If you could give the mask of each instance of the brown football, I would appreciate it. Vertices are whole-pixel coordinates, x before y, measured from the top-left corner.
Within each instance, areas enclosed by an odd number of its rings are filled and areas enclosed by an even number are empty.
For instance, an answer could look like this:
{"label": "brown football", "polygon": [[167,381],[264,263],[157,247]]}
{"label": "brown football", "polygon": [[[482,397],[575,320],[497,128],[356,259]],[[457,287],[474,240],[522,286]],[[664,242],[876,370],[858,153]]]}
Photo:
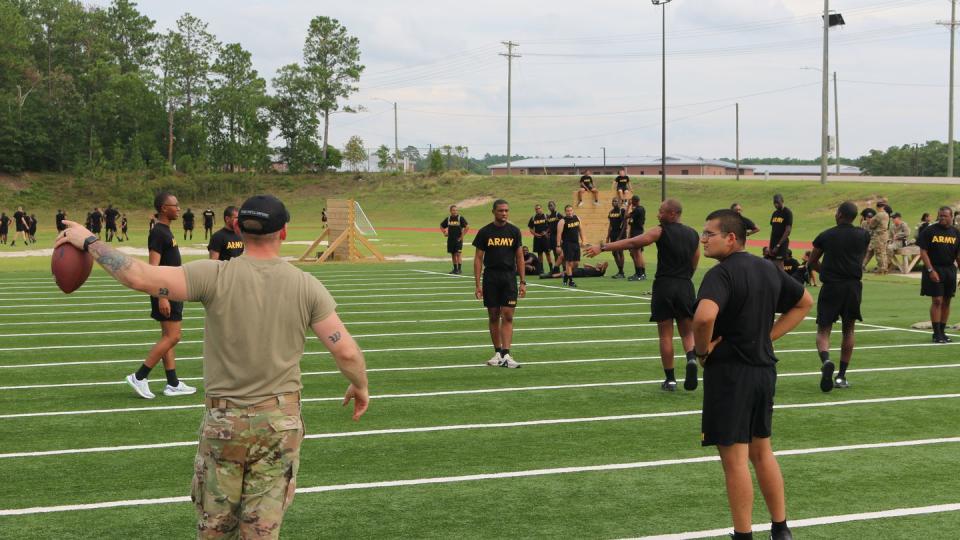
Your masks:
{"label": "brown football", "polygon": [[81,287],[90,275],[93,264],[93,258],[90,254],[75,247],[71,244],[65,243],[54,249],[51,264],[51,269],[58,287],[65,293],[69,294]]}

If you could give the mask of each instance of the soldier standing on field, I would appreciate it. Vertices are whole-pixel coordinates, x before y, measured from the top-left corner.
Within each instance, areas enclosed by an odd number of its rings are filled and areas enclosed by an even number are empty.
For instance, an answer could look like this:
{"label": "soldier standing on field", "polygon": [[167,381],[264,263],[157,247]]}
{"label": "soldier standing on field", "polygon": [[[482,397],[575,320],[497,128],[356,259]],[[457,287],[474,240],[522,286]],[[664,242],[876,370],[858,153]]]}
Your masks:
{"label": "soldier standing on field", "polygon": [[877,260],[877,265],[876,272],[879,274],[886,274],[889,269],[889,231],[890,217],[886,210],[885,200],[881,199],[876,203],[876,215],[871,219],[868,227],[871,235],[871,244],[870,249],[875,253]]}

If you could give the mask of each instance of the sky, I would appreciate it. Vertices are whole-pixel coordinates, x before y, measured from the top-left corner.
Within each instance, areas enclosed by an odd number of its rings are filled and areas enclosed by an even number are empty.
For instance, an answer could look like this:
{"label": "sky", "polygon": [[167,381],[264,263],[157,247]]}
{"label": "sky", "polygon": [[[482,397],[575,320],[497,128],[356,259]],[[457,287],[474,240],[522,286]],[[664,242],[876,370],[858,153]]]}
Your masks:
{"label": "sky", "polygon": [[[486,0],[482,2],[423,0],[357,0],[351,1],[141,0],[139,10],[156,21],[158,32],[174,27],[176,19],[187,11],[207,22],[212,33],[223,43],[239,43],[252,54],[255,67],[268,83],[280,66],[302,61],[302,48],[310,18],[322,15],[338,19],[359,41],[364,72],[348,105],[364,108],[359,114],[332,114],[330,142],[340,148],[351,135],[359,135],[368,147],[394,144],[393,102],[397,102],[399,146],[466,145],[472,157],[506,153],[508,84],[505,40],[516,42],[512,75],[512,154],[530,156],[601,156],[639,156],[660,154],[661,56],[661,9],[647,0]],[[734,157],[736,145],[736,103],[740,104],[740,157],[818,157],[820,150],[822,41],[822,3],[818,0],[674,0],[666,6],[667,153],[710,158]],[[830,71],[838,74],[840,155],[857,158],[873,149],[947,139],[950,29],[937,23],[950,21],[950,0],[830,0],[830,9],[842,14],[847,24],[830,30]],[[834,134],[834,88],[830,86],[830,134]]]}

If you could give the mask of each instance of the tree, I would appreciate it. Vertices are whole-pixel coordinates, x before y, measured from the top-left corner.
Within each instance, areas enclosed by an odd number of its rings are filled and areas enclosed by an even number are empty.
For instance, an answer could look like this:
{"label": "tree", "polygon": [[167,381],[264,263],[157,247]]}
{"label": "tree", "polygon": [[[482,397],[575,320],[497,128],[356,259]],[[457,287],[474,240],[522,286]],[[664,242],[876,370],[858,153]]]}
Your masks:
{"label": "tree", "polygon": [[322,112],[324,125],[322,155],[326,159],[329,135],[330,114],[340,109],[339,101],[348,97],[358,89],[356,85],[365,66],[359,64],[360,54],[358,38],[348,35],[345,27],[336,19],[320,16],[311,20],[303,52],[305,70],[309,78],[319,111]]}
{"label": "tree", "polygon": [[351,165],[352,170],[357,171],[359,170],[359,165],[367,161],[368,155],[362,139],[358,136],[354,134],[348,141],[344,148],[343,155],[344,160]]}
{"label": "tree", "polygon": [[378,167],[380,171],[384,171],[394,166],[394,162],[391,155],[391,150],[386,145],[382,144],[377,149],[375,153],[378,160]]}
{"label": "tree", "polygon": [[430,152],[429,157],[429,175],[438,175],[443,173],[444,171],[443,157],[439,149],[435,149]]}
{"label": "tree", "polygon": [[107,10],[107,27],[109,34],[109,49],[119,65],[121,73],[135,72],[147,69],[153,65],[155,61],[154,49],[160,36],[152,31],[156,23],[148,17],[139,13],[136,7],[137,3],[126,0],[114,0]]}
{"label": "tree", "polygon": [[245,169],[264,168],[269,159],[269,148],[267,138],[270,129],[268,115],[269,98],[266,93],[266,83],[252,67],[251,54],[235,43],[225,46],[212,68],[213,78],[210,91],[210,99],[207,115],[210,137],[212,163],[233,172],[239,167]]}
{"label": "tree", "polygon": [[317,107],[310,90],[310,82],[303,70],[298,64],[290,64],[280,68],[272,81],[275,92],[270,109],[271,121],[286,144],[278,149],[281,159],[287,164],[289,171],[295,173],[321,165],[326,165],[320,151],[320,147],[316,139],[317,129],[319,124],[316,115]]}

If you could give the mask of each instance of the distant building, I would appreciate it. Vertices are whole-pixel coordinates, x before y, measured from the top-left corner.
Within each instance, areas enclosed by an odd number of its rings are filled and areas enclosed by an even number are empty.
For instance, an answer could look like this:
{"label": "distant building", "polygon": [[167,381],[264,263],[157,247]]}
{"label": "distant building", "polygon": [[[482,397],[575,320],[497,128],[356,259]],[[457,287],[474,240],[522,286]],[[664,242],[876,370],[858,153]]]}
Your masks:
{"label": "distant building", "polygon": [[[820,176],[821,172],[821,165],[778,165],[756,164],[752,165],[755,175],[786,176]],[[839,174],[837,172],[836,165],[833,164],[828,167],[828,174],[831,176],[859,176],[863,175],[863,171],[858,167],[846,165],[841,165]]]}
{"label": "distant building", "polygon": [[[661,176],[661,156],[641,156],[639,157],[607,157],[605,166],[603,158],[529,158],[511,162],[512,175],[579,175],[589,169],[593,175],[615,175],[621,167],[629,176]],[[731,162],[678,155],[667,155],[666,160],[666,174],[670,176],[696,175],[705,176],[721,176],[738,174],[736,164]],[[492,175],[507,175],[506,163],[488,166]],[[754,174],[754,166],[741,165],[739,174],[749,176]]]}

